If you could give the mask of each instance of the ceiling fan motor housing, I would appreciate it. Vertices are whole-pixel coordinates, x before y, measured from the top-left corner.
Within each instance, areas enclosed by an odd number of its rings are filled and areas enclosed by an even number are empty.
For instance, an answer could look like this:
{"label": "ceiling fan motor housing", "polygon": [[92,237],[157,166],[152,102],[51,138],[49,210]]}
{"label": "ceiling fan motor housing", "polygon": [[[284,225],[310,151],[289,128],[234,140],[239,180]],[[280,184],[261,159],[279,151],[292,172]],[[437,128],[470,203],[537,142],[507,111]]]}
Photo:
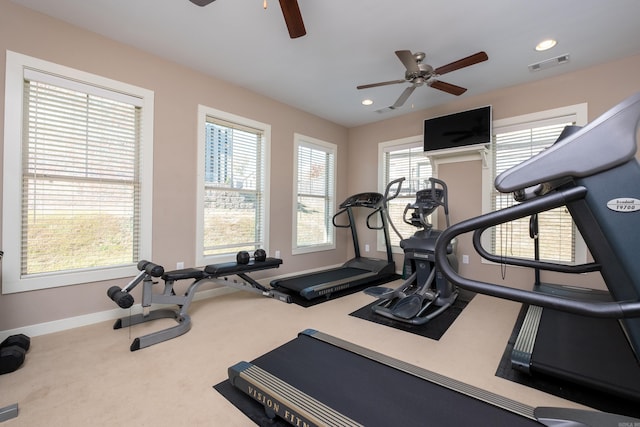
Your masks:
{"label": "ceiling fan motor housing", "polygon": [[427,64],[417,63],[418,71],[411,71],[407,70],[405,73],[405,80],[409,81],[418,86],[423,85],[429,78],[433,76],[434,72],[433,67]]}

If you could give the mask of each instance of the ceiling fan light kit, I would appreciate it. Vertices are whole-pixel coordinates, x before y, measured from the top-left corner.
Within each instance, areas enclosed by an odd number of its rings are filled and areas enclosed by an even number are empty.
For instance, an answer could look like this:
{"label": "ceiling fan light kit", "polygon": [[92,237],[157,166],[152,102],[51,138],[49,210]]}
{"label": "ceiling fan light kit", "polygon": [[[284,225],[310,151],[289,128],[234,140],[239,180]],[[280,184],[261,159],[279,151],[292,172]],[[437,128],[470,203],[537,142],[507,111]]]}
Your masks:
{"label": "ceiling fan light kit", "polygon": [[457,96],[463,94],[467,89],[453,84],[441,81],[438,79],[441,75],[488,60],[488,55],[482,51],[443,66],[434,69],[431,65],[423,63],[424,58],[426,57],[425,53],[421,52],[412,53],[408,50],[399,50],[394,53],[405,67],[405,78],[400,80],[394,80],[357,86],[357,89],[362,89],[409,82],[411,86],[407,87],[393,105],[378,111],[381,112],[392,110],[401,107],[411,95],[416,88],[425,85],[448,93]]}

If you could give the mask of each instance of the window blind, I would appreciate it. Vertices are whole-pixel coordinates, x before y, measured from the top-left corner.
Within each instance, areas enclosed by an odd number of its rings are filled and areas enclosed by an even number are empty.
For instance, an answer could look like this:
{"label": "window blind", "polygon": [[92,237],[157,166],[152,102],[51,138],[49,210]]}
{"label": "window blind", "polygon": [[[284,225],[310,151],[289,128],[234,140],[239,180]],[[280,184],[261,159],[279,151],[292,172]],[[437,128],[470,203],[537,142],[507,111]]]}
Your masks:
{"label": "window blind", "polygon": [[[495,129],[494,146],[494,178],[502,172],[530,158],[554,143],[566,125],[574,124],[574,117],[568,116],[548,120]],[[538,214],[540,258],[544,260],[570,263],[574,263],[575,231],[571,216],[564,206]],[[494,229],[493,252],[497,254],[511,257],[534,258],[534,242],[529,233],[529,218],[523,218],[499,226]],[[510,194],[502,194],[493,188],[492,193],[492,210],[504,209],[517,203]]]}
{"label": "window blind", "polygon": [[264,245],[264,138],[263,131],[211,117],[207,117],[205,128],[205,172],[204,221],[204,256],[221,254],[244,250],[252,251]]}
{"label": "window blind", "polygon": [[[52,85],[46,75],[41,81],[36,80],[39,74],[25,74],[24,89],[25,113],[23,143],[21,276],[90,268],[117,266],[134,263],[138,259],[140,224],[139,164],[141,107],[129,102],[134,98],[127,98],[115,93],[110,98],[107,90],[81,91],[91,86],[69,81],[67,85]],[[56,82],[64,82],[60,77]]]}
{"label": "window blind", "polygon": [[333,243],[333,231],[332,218],[334,213],[335,163],[335,155],[334,150],[319,146],[308,142],[300,141],[298,145],[296,166],[297,174],[296,247],[302,247],[319,246]]}
{"label": "window blind", "polygon": [[[403,177],[407,178],[403,183],[401,192],[397,198],[392,200],[389,204],[389,214],[395,226],[403,237],[407,238],[415,233],[416,228],[407,224],[402,220],[405,206],[415,201],[415,193],[422,189],[428,188],[428,178],[432,177],[432,168],[429,159],[424,155],[422,142],[406,147],[390,147],[384,152],[383,181],[385,185],[394,180]],[[398,246],[400,240],[396,233],[392,232],[390,234],[392,245]]]}

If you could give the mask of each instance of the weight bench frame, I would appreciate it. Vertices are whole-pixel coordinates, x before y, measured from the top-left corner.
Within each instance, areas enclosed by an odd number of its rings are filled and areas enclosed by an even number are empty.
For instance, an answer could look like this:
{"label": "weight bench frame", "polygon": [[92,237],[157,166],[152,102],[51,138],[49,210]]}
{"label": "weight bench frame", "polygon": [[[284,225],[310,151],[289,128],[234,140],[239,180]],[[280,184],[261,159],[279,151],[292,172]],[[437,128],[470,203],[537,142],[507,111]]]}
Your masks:
{"label": "weight bench frame", "polygon": [[[183,335],[191,329],[191,320],[188,311],[197,289],[204,283],[214,283],[241,290],[256,293],[288,303],[291,303],[291,296],[287,294],[265,287],[247,275],[247,273],[266,269],[277,268],[282,264],[282,260],[277,258],[266,258],[265,262],[252,260],[247,264],[240,264],[232,262],[208,265],[202,270],[195,268],[187,268],[161,273],[162,267],[152,263],[144,261],[138,262],[139,273],[122,291],[128,293],[141,282],[143,283],[142,302],[143,313],[118,319],[112,329],[119,329],[142,323],[164,318],[173,318],[178,325],[135,338],[130,347],[131,352]],[[193,280],[185,295],[176,295],[174,285],[178,280]],[[164,282],[164,289],[162,293],[153,293],[153,286],[159,282],[153,280],[159,276]],[[152,304],[176,304],[179,309],[162,309],[150,310]],[[228,278],[235,275],[242,280]]]}

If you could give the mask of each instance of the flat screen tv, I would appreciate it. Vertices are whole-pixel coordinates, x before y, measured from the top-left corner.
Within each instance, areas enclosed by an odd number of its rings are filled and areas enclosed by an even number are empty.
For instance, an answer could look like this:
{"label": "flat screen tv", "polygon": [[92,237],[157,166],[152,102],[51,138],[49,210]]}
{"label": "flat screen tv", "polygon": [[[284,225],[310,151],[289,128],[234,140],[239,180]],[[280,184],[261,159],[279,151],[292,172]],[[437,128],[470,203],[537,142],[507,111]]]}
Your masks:
{"label": "flat screen tv", "polygon": [[489,144],[491,141],[491,130],[492,116],[491,105],[470,110],[424,120],[424,151],[429,152],[482,144]]}

